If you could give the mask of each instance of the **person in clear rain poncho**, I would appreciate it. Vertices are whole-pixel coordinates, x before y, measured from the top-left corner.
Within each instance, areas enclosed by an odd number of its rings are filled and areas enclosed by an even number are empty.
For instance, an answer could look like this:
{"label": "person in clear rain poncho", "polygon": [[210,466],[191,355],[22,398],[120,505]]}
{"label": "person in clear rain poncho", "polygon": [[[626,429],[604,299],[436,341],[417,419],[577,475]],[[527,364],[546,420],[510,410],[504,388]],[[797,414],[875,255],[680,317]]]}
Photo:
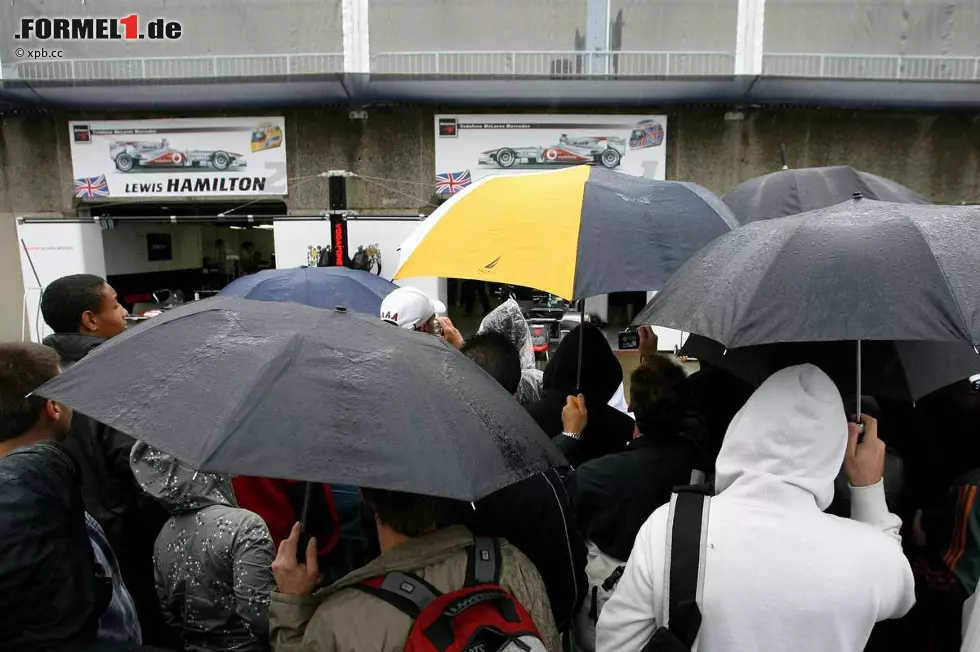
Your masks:
{"label": "person in clear rain poncho", "polygon": [[524,405],[540,400],[543,381],[543,372],[537,368],[530,328],[517,302],[512,297],[492,311],[482,321],[478,332],[497,332],[507,337],[517,347],[521,360],[522,376],[517,395],[518,402]]}

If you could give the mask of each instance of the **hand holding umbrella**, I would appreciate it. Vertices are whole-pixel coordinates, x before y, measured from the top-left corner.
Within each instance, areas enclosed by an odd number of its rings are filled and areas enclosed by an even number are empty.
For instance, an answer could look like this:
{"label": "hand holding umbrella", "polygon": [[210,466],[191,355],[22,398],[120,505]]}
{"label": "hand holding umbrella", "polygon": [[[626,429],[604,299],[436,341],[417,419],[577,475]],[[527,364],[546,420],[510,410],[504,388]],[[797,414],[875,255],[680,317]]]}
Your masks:
{"label": "hand holding umbrella", "polygon": [[848,440],[844,462],[844,470],[852,487],[863,487],[876,484],[883,478],[885,465],[886,451],[887,447],[878,437],[877,420],[867,415],[860,415],[861,423],[863,427],[863,439],[858,424],[848,423]]}
{"label": "hand holding umbrella", "polygon": [[280,543],[276,558],[272,564],[272,569],[279,593],[287,595],[308,595],[312,592],[321,579],[319,571],[317,555],[317,546],[315,537],[310,537],[305,548],[304,560],[300,562],[298,558],[301,535],[301,524],[297,523],[293,527],[289,537]]}

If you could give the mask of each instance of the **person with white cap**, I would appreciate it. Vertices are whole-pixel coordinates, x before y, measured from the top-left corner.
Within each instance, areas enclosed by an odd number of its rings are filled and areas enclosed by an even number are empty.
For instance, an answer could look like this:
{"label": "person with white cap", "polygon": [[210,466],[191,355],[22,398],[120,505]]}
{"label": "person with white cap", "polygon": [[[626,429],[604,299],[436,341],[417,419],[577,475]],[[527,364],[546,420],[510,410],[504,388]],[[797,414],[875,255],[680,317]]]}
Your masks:
{"label": "person with white cap", "polygon": [[380,310],[380,319],[399,327],[442,337],[456,349],[463,345],[463,337],[445,314],[447,310],[443,302],[432,299],[417,287],[405,286],[397,289],[388,294],[382,302]]}

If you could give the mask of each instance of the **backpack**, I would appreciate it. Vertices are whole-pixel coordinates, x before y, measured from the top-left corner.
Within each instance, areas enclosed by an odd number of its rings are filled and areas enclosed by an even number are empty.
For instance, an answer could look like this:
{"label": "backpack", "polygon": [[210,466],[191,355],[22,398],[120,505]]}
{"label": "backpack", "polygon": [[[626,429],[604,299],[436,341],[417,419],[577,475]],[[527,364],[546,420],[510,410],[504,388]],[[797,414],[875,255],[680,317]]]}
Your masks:
{"label": "backpack", "polygon": [[595,628],[602,609],[615,590],[625,570],[625,563],[602,552],[593,542],[588,541],[588,560],[585,571],[588,583],[588,591],[575,619],[570,636],[572,650],[576,652],[595,652]]}
{"label": "backpack", "polygon": [[[595,629],[602,609],[615,591],[625,571],[626,563],[602,552],[593,542],[588,541],[588,560],[586,571],[589,587],[585,601],[576,617],[575,626],[571,634],[572,649],[576,652],[595,652]],[[703,472],[694,469],[691,476],[690,485],[675,489],[671,501],[671,512],[669,518],[674,523],[677,492],[694,492],[703,496],[711,495],[711,489]],[[685,536],[693,536],[695,541],[702,536],[699,528],[698,532],[688,532]],[[671,543],[666,552],[668,558],[665,568],[670,568]],[[685,499],[682,503],[682,509],[686,510],[690,507]],[[649,648],[653,652],[658,648]],[[673,648],[663,648],[668,651]]]}
{"label": "backpack", "polygon": [[462,589],[443,594],[414,573],[394,572],[362,582],[356,588],[387,602],[414,620],[404,648],[405,652],[547,652],[546,648],[534,623],[527,611],[511,594],[499,585],[500,559],[500,540],[478,537],[467,551],[466,582]]}
{"label": "backpack", "polygon": [[705,549],[707,542],[707,530],[711,491],[706,485],[692,485],[676,488],[672,494],[668,519],[668,543],[665,554],[665,580],[662,617],[659,621],[660,625],[641,652],[696,652],[702,615],[699,604],[703,588]]}

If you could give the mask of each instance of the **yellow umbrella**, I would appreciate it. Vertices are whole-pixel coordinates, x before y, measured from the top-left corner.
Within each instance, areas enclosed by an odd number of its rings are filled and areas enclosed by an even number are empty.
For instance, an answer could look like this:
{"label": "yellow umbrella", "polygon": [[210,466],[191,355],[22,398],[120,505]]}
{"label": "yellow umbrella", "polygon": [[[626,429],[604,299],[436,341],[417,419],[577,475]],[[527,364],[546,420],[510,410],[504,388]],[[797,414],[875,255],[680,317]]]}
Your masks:
{"label": "yellow umbrella", "polygon": [[460,278],[531,287],[572,300],[617,291],[657,290],[675,270],[704,245],[738,225],[734,217],[717,196],[695,184],[639,178],[598,167],[580,166],[554,171],[487,177],[456,195],[429,216],[402,245],[400,264],[394,279],[428,276]]}

